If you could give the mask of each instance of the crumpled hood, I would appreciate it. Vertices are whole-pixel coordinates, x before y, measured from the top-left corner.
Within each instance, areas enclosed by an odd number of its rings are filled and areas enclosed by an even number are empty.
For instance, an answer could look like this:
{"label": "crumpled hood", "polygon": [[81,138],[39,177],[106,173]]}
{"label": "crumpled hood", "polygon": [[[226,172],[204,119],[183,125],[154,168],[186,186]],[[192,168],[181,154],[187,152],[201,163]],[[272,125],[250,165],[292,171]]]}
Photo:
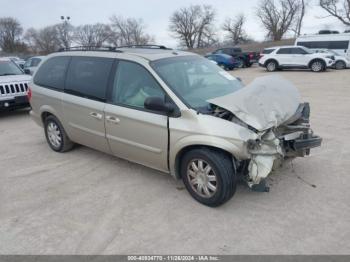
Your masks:
{"label": "crumpled hood", "polygon": [[31,80],[31,76],[29,75],[24,74],[22,75],[12,75],[4,76],[0,76],[0,82],[1,84],[17,82],[29,82]]}
{"label": "crumpled hood", "polygon": [[299,93],[295,86],[290,82],[279,76],[266,76],[257,78],[251,83],[243,88],[233,93],[206,101],[229,111],[242,121],[259,131],[263,131],[272,127],[277,127],[294,115],[301,101]]}

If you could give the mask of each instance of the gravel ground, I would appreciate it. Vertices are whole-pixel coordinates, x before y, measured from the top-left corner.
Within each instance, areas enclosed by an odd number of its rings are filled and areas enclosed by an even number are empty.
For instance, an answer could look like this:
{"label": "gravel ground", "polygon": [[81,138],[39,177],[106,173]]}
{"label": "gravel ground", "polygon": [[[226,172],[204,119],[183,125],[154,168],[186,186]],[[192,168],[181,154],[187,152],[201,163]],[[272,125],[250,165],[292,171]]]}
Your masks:
{"label": "gravel ground", "polygon": [[[159,172],[81,146],[70,152],[63,154],[54,153],[47,145],[42,130],[31,121],[26,110],[0,114],[0,254],[7,254],[210,254],[350,254],[350,248],[350,178],[349,174],[350,141],[348,137],[350,133],[350,70],[316,73],[301,71],[275,72],[293,81],[306,101],[311,103],[311,123],[316,133],[324,138],[322,148],[314,149],[310,157],[298,159],[272,174],[268,181],[271,187],[269,193],[252,192],[243,185],[239,186],[235,196],[227,204],[215,209],[206,207],[192,200],[181,182]],[[256,77],[269,74],[262,69],[256,67],[232,71],[233,75],[241,77],[246,84]]]}

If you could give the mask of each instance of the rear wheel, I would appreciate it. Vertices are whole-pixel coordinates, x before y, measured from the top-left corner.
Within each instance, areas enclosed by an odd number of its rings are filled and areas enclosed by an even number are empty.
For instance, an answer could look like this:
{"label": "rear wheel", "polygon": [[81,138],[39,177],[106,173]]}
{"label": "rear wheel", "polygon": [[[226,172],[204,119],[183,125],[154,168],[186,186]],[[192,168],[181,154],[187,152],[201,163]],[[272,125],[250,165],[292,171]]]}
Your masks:
{"label": "rear wheel", "polygon": [[311,70],[314,72],[320,72],[324,71],[326,67],[325,66],[324,62],[320,60],[316,60],[312,62],[310,66]]}
{"label": "rear wheel", "polygon": [[195,149],[188,152],[183,156],[181,166],[181,173],[183,181],[188,191],[194,199],[205,205],[213,207],[221,205],[230,199],[234,194],[236,189],[237,179],[236,171],[233,164],[232,158],[227,154],[217,151],[205,148],[198,148],[200,149]]}
{"label": "rear wheel", "polygon": [[340,70],[347,68],[346,67],[346,66],[345,62],[341,61],[337,61],[335,65],[335,69]]}
{"label": "rear wheel", "polygon": [[68,137],[62,125],[56,117],[52,115],[49,116],[44,119],[44,123],[45,133],[46,139],[51,149],[57,152],[65,152],[70,150],[73,148],[74,144]]}
{"label": "rear wheel", "polygon": [[276,71],[278,66],[276,61],[268,61],[266,65],[266,70],[270,72]]}

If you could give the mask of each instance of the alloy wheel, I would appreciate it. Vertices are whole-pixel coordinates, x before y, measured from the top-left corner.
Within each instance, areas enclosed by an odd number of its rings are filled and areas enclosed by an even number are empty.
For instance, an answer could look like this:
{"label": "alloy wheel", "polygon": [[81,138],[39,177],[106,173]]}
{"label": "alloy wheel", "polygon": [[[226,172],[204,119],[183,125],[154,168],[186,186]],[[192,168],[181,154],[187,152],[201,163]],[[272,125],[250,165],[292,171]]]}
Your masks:
{"label": "alloy wheel", "polygon": [[267,69],[267,70],[271,72],[276,70],[276,64],[274,62],[270,62],[269,64],[268,62]]}
{"label": "alloy wheel", "polygon": [[314,62],[312,65],[312,69],[314,72],[318,72],[322,71],[323,67],[323,66],[322,62],[318,61]]}
{"label": "alloy wheel", "polygon": [[48,123],[47,130],[47,134],[49,141],[53,147],[58,148],[61,146],[62,140],[62,135],[60,130],[57,124],[51,121],[51,122]]}
{"label": "alloy wheel", "polygon": [[187,167],[187,177],[193,191],[200,196],[206,198],[210,198],[216,193],[217,189],[217,177],[214,171],[208,162],[201,159],[195,159],[190,161]]}

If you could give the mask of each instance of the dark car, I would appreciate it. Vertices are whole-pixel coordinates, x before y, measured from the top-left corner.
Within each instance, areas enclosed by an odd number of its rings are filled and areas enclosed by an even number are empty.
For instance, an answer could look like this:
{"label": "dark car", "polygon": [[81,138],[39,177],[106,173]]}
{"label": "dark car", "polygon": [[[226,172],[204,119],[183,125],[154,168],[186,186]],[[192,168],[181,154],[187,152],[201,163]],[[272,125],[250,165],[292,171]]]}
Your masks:
{"label": "dark car", "polygon": [[255,52],[243,52],[241,48],[235,47],[227,47],[225,48],[220,48],[213,52],[213,54],[226,54],[231,56],[237,60],[241,61],[242,68],[243,67],[249,67],[254,63],[256,63],[259,59],[259,53]]}
{"label": "dark car", "polygon": [[226,70],[233,70],[233,69],[241,66],[241,61],[236,59],[229,55],[223,54],[211,54],[204,57],[208,58],[210,60],[214,61],[221,67]]}

